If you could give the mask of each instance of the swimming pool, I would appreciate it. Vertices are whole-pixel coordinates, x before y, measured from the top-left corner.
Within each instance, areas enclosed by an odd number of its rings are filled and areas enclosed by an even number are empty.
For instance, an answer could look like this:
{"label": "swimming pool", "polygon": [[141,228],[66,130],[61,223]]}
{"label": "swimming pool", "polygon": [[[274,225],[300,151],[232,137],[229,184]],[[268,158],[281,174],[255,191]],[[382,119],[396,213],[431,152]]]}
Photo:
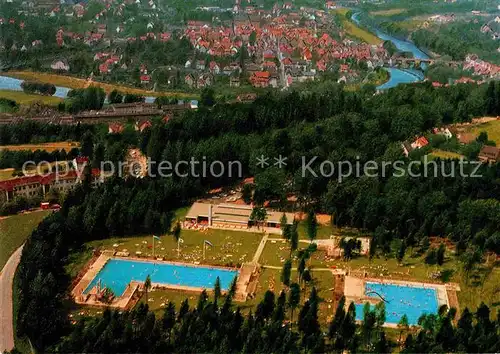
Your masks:
{"label": "swimming pool", "polygon": [[[376,293],[380,294],[386,301],[386,323],[397,324],[405,313],[407,315],[409,325],[416,325],[420,316],[425,313],[437,313],[439,307],[436,288],[427,288],[409,285],[404,285],[388,284],[372,282],[365,282],[365,294],[370,297],[379,298]],[[356,304],[356,320],[363,320],[363,310],[364,304]]]}
{"label": "swimming pool", "polygon": [[219,277],[222,290],[228,290],[232,281],[238,274],[238,270],[232,270],[219,268],[201,267],[160,262],[154,262],[119,259],[109,259],[105,265],[98,273],[84,291],[85,294],[92,289],[100,279],[102,287],[109,287],[117,297],[122,295],[129,283],[133,280],[143,282],[149,274],[152,283],[159,283],[167,285],[182,286],[211,289],[213,288],[217,277]]}

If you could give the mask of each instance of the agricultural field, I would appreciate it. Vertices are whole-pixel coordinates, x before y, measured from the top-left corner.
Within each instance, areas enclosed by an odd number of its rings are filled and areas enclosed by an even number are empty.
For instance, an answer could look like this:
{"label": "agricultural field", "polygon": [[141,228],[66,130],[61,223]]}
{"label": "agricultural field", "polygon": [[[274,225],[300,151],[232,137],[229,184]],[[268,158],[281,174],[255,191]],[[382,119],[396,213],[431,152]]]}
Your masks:
{"label": "agricultural field", "polygon": [[464,156],[458,153],[454,152],[437,149],[434,149],[429,155],[430,158],[433,159],[437,158],[444,159],[459,159],[464,158]]}
{"label": "agricultural field", "polygon": [[0,146],[0,151],[4,150],[17,151],[29,150],[32,151],[40,150],[44,150],[48,152],[52,152],[56,150],[64,150],[68,152],[73,148],[77,148],[81,145],[77,142],[52,142],[50,143],[29,144],[11,145],[6,145]]}
{"label": "agricultural field", "polygon": [[15,101],[19,104],[24,105],[29,105],[35,102],[40,102],[46,105],[54,106],[63,101],[59,97],[40,95],[32,94],[28,94],[21,91],[4,90],[0,90],[0,98],[4,98]]}
{"label": "agricultural field", "polygon": [[50,213],[50,211],[38,211],[6,217],[0,217],[0,270],[4,266],[10,256],[17,248],[21,246],[31,233],[36,226],[40,223],[42,219]]}
{"label": "agricultural field", "polygon": [[103,83],[96,81],[90,81],[83,79],[62,75],[51,74],[47,73],[27,71],[11,71],[6,73],[3,73],[3,75],[19,79],[38,81],[44,83],[51,83],[57,86],[65,87],[75,89],[85,88],[91,85],[97,86],[103,88],[108,93],[116,89],[121,92],[145,96],[173,96],[181,98],[179,99],[188,98],[194,98],[198,96],[197,94],[191,94],[179,92],[156,92],[132,87]]}
{"label": "agricultural field", "polygon": [[341,15],[342,25],[348,34],[351,36],[370,44],[378,45],[382,43],[382,42],[378,37],[366,30],[358,26],[348,19],[347,20],[346,15],[350,9],[341,8],[334,11],[338,14]]}

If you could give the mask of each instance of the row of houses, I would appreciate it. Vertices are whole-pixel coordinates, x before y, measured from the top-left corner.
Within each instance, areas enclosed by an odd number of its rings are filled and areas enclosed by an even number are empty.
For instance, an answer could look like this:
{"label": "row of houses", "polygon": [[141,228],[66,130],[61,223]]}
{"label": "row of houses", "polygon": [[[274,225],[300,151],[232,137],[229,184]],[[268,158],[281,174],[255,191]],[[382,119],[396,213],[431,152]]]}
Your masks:
{"label": "row of houses", "polygon": [[493,78],[500,78],[500,66],[495,64],[490,63],[482,60],[476,55],[467,55],[463,67],[464,70],[472,71],[474,74],[488,77]]}
{"label": "row of houses", "polygon": [[[44,174],[37,174],[29,176],[18,177],[2,181],[0,181],[0,202],[7,202],[12,200],[17,197],[24,197],[29,199],[37,197],[44,197],[51,191],[55,191],[59,193],[65,193],[83,181],[83,166],[88,163],[88,159],[84,157],[80,157],[73,161],[73,165],[78,167],[75,169],[71,169],[67,171],[59,173],[55,172]],[[91,169],[91,185],[96,186],[104,181],[100,169]]]}
{"label": "row of houses", "polygon": [[[442,128],[434,128],[432,133],[436,135],[441,135],[450,140],[455,135],[460,143],[460,144],[465,145],[470,143],[476,140],[476,135],[458,132],[452,132],[451,128],[444,127]],[[484,145],[479,152],[478,159],[483,163],[489,163],[491,164],[500,162],[500,149],[495,146]],[[404,154],[407,158],[410,153],[415,150],[421,149],[429,145],[428,139],[424,136],[419,136],[414,139],[403,142],[401,145]]]}

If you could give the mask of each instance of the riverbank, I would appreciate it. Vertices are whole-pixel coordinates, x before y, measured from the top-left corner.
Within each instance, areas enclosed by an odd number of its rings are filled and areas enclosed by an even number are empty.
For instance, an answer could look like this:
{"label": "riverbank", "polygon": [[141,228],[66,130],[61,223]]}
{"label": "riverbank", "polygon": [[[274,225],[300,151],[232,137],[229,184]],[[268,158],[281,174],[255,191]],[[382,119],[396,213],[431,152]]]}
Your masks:
{"label": "riverbank", "polygon": [[1,75],[22,80],[31,80],[46,83],[51,83],[57,86],[72,89],[78,89],[85,88],[91,85],[103,88],[108,94],[115,89],[123,93],[154,97],[163,96],[168,96],[177,97],[181,99],[199,98],[199,94],[173,91],[164,91],[158,92],[141,89],[127,86],[111,84],[92,80],[92,81],[87,80],[70,76],[39,72],[27,71],[10,71],[6,72],[2,72]]}
{"label": "riverbank", "polygon": [[346,31],[349,35],[370,44],[374,45],[378,45],[383,42],[374,34],[361,27],[349,18],[349,13],[350,9],[346,8],[342,8],[332,11],[341,16],[342,25]]}
{"label": "riverbank", "polygon": [[54,106],[61,102],[63,98],[53,96],[49,96],[32,94],[27,94],[21,91],[7,90],[0,89],[0,98],[3,98],[15,101],[17,103],[23,105],[29,105],[35,102],[40,102],[46,105]]}

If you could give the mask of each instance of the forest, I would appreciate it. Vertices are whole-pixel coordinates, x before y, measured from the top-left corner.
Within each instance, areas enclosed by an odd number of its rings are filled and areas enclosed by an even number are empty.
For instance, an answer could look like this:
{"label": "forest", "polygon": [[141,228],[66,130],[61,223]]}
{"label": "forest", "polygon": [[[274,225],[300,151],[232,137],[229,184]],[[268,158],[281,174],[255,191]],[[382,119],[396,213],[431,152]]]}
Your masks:
{"label": "forest", "polygon": [[422,29],[413,32],[411,38],[419,48],[427,48],[442,55],[450,56],[453,60],[464,61],[467,54],[476,54],[483,60],[498,64],[500,59],[496,51],[498,47],[497,41],[493,40],[490,34],[481,32],[481,27],[485,24],[479,21],[473,22],[474,21],[467,22],[460,21],[438,27],[434,30]]}
{"label": "forest", "polygon": [[[253,104],[221,103],[188,112],[165,123],[158,121],[142,133],[131,130],[119,135],[109,135],[100,128],[83,134],[81,127],[45,128],[33,124],[0,128],[0,139],[24,140],[43,135],[50,140],[54,135],[80,137],[82,154],[91,156],[93,166],[106,159],[119,160],[128,146],[137,146],[154,161],[179,161],[205,157],[209,161],[242,161],[245,176],[255,176],[255,204],[271,201],[273,206],[282,210],[297,208],[330,214],[335,225],[356,227],[373,234],[374,249],[384,255],[391,240],[401,238],[406,245],[415,245],[430,234],[455,241],[457,256],[472,270],[488,252],[500,253],[500,235],[498,228],[500,209],[499,165],[481,165],[479,178],[434,176],[424,177],[401,176],[349,177],[339,182],[337,176],[325,177],[300,176],[300,165],[303,157],[335,161],[403,161],[406,165],[421,155],[403,156],[400,142],[444,124],[469,121],[473,116],[500,115],[500,84],[478,85],[467,84],[435,89],[428,83],[398,87],[378,96],[369,90],[347,91],[340,84],[322,83],[297,91],[274,93],[259,97]],[[78,251],[84,242],[114,236],[170,232],[175,209],[186,205],[212,188],[237,183],[235,176],[168,178],[121,179],[115,176],[96,189],[90,187],[89,179],[66,196],[60,212],[45,219],[33,233],[25,246],[19,270],[19,290],[18,335],[27,335],[39,351],[136,352],[195,352],[202,351],[241,352],[358,351],[387,352],[393,348],[381,326],[384,310],[365,311],[365,319],[358,328],[355,324],[353,311],[339,308],[325,337],[317,322],[317,294],[312,290],[302,308],[296,310],[298,327],[283,323],[283,311],[292,311],[294,303],[283,294],[267,294],[261,304],[248,316],[230,310],[231,297],[210,299],[203,293],[195,310],[183,305],[177,312],[170,304],[159,320],[145,306],[123,314],[107,311],[100,318],[69,323],[67,301],[70,280],[64,269],[72,252]],[[439,314],[425,317],[417,336],[405,336],[403,351],[408,352],[446,351],[499,352],[499,315],[493,322],[486,304],[478,308],[462,311],[457,323],[453,322],[456,312],[452,309],[442,309]],[[288,157],[286,169],[255,167],[256,156],[268,155]],[[289,205],[286,198],[291,195],[297,196],[297,205]],[[443,165],[450,170],[453,161],[445,160]]]}

